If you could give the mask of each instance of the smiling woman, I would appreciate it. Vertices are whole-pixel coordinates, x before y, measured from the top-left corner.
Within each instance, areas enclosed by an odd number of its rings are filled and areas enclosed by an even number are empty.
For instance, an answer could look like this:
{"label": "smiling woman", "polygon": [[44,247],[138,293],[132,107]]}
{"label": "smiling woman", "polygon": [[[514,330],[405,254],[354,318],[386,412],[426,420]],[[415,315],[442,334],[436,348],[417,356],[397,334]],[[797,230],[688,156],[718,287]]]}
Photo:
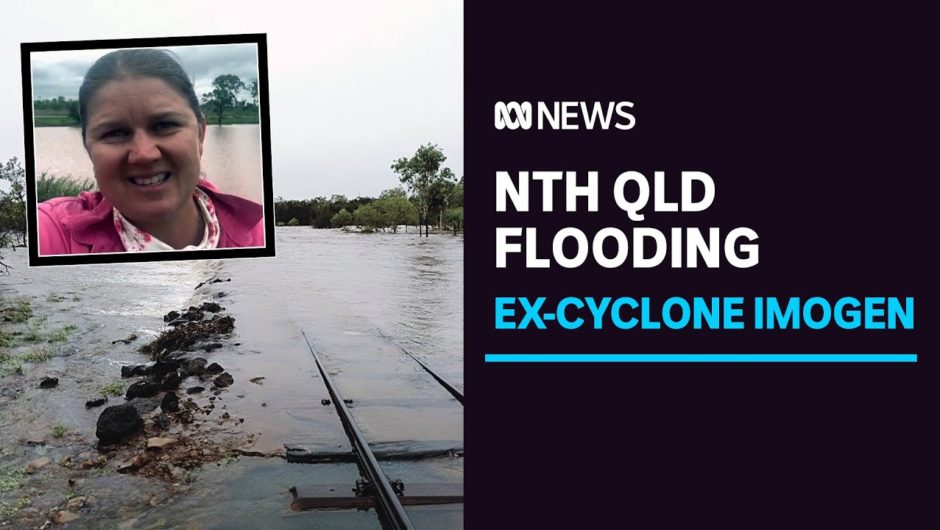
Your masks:
{"label": "smiling woman", "polygon": [[201,162],[206,134],[206,123],[192,84],[177,58],[168,51],[142,48],[113,51],[98,59],[87,72],[79,92],[79,108],[84,148],[90,158],[99,191],[82,193],[78,196],[52,199],[38,206],[39,255],[185,250],[264,246],[263,210],[260,204],[224,193],[202,176]]}

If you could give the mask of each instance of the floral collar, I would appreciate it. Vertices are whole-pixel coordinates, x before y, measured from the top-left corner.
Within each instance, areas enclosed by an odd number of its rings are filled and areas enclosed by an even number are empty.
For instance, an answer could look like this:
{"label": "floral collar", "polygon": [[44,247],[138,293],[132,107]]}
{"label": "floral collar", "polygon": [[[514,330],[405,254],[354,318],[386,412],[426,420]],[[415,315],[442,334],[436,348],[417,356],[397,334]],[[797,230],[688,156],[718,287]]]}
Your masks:
{"label": "floral collar", "polygon": [[[115,206],[113,210],[114,226],[126,251],[131,252],[166,251],[176,250],[147,232],[135,226],[120,213]],[[191,250],[214,249],[218,247],[220,230],[215,208],[209,196],[198,187],[194,189],[193,197],[199,207],[200,212],[205,222],[205,231],[201,242],[196,245],[189,245],[180,250]]]}

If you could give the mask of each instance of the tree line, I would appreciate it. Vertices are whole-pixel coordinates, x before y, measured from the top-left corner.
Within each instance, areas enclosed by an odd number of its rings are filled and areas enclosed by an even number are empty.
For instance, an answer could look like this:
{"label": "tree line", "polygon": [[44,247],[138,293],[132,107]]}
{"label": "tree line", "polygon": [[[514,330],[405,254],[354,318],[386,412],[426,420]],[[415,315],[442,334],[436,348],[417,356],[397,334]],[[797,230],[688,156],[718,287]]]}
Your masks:
{"label": "tree line", "polygon": [[[384,231],[397,232],[400,226],[419,226],[419,211],[414,198],[409,198],[406,191],[400,187],[383,191],[378,197],[359,197],[351,200],[343,195],[302,200],[286,200],[279,197],[275,202],[275,214],[278,224],[284,226],[311,226],[315,228],[339,228],[356,225],[367,231]],[[462,180],[438,188],[429,204],[429,215],[439,230],[449,230],[455,233],[463,229],[463,184]]]}
{"label": "tree line", "polygon": [[438,146],[430,143],[420,147],[413,157],[404,157],[394,161],[391,167],[407,190],[400,187],[383,191],[378,198],[360,197],[351,200],[342,194],[305,200],[285,200],[279,197],[275,202],[275,213],[278,225],[295,226],[305,225],[317,228],[337,228],[355,225],[367,231],[397,231],[399,226],[415,225],[424,227],[425,236],[429,231],[429,225],[436,224],[439,230],[451,230],[454,234],[463,229],[464,220],[463,209],[464,184],[462,176],[458,181],[451,170],[444,165],[446,157]]}
{"label": "tree line", "polygon": [[[212,83],[212,90],[201,95],[200,108],[208,120],[219,125],[237,123],[259,123],[258,102],[259,91],[257,78],[244,81],[234,74],[223,74],[215,78]],[[78,100],[59,96],[55,98],[35,100],[33,104],[37,126],[81,125]]]}

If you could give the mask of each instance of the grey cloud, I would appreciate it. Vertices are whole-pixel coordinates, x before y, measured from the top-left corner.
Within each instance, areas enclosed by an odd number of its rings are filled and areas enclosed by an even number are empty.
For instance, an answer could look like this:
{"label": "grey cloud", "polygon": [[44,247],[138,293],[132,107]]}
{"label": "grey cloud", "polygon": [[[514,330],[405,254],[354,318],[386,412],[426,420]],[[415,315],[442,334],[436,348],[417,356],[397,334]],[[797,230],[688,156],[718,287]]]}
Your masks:
{"label": "grey cloud", "polygon": [[[201,95],[211,89],[212,80],[222,74],[233,74],[239,76],[246,83],[258,77],[256,48],[255,44],[239,44],[235,45],[216,45],[173,47],[164,48],[176,53],[185,69],[195,81],[197,95]],[[49,99],[61,96],[72,99],[78,98],[78,90],[87,71],[95,59],[65,59],[53,62],[45,62],[34,59],[32,71],[33,93],[35,98]]]}

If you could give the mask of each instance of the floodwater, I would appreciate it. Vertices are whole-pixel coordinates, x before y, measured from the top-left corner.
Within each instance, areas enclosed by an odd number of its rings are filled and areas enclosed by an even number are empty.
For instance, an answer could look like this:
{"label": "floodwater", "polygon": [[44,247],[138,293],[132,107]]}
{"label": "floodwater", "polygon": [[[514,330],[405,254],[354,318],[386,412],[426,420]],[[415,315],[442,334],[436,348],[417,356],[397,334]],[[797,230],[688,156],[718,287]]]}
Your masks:
{"label": "floodwater", "polygon": [[[203,175],[224,192],[244,197],[259,203],[263,202],[261,163],[260,125],[256,124],[207,125],[202,164]],[[45,172],[58,177],[69,177],[77,181],[94,180],[93,168],[83,146],[80,127],[40,127],[34,129],[35,170],[37,176]]]}
{"label": "floodwater", "polygon": [[[333,407],[320,404],[329,397],[303,334],[323,361],[371,446],[403,450],[463,449],[463,407],[403,352],[408,350],[457,388],[463,390],[463,236],[400,234],[358,234],[298,227],[277,230],[277,257],[183,262],[26,268],[24,252],[5,252],[4,260],[15,267],[12,275],[0,278],[0,295],[25,297],[52,310],[45,324],[51,328],[73,322],[82,332],[61,356],[54,357],[42,370],[67,374],[59,385],[68,389],[69,370],[79,370],[82,378],[115,377],[120,365],[146,362],[145,356],[135,351],[141,342],[127,346],[110,342],[134,333],[146,340],[163,331],[163,314],[215,298],[235,320],[235,335],[224,347],[205,356],[231,373],[236,382],[221,396],[230,415],[245,418],[244,429],[257,435],[253,450],[268,452],[289,445],[318,453],[351,450]],[[290,464],[279,458],[241,457],[225,464],[202,466],[186,494],[150,496],[150,506],[133,510],[119,507],[128,502],[127,488],[145,492],[142,478],[107,473],[95,479],[97,508],[82,515],[82,522],[103,527],[140,528],[379,528],[375,510],[290,512],[289,486],[326,485],[349,491],[359,474],[354,464]],[[463,486],[463,458],[451,456],[415,461],[382,462],[388,476],[408,484]],[[21,420],[37,422],[66,421],[77,438],[94,440],[95,411],[86,411],[78,398],[44,403],[43,417]],[[417,528],[462,528],[462,506],[406,507]],[[229,280],[193,288],[213,278]],[[41,391],[29,389],[30,396],[43,400]]]}

